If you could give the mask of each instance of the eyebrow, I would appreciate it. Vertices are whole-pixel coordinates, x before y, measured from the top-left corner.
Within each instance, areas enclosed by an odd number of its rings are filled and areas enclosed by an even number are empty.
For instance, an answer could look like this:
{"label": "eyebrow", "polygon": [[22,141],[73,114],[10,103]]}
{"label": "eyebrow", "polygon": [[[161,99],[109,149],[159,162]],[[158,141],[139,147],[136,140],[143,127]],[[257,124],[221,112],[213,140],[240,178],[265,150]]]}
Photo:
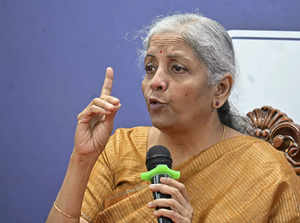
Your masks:
{"label": "eyebrow", "polygon": [[[175,53],[173,54],[168,54],[167,57],[171,59],[178,58],[183,59],[187,61],[193,61],[188,57],[183,56],[185,55]],[[145,59],[148,57],[156,58],[155,57],[155,56],[151,54],[146,54]]]}

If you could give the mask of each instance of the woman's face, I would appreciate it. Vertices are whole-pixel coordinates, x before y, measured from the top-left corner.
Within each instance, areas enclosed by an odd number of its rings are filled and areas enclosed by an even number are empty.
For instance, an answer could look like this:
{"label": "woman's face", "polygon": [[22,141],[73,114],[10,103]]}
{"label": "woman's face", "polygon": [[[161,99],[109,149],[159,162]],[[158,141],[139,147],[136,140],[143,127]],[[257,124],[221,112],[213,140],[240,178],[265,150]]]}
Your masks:
{"label": "woman's face", "polygon": [[158,128],[171,130],[182,131],[196,127],[209,121],[212,111],[212,103],[214,88],[209,86],[208,87],[207,67],[196,57],[192,48],[187,45],[179,34],[167,33],[153,35],[150,41],[149,47],[144,61],[146,74],[142,83],[142,89],[150,115],[152,120],[152,124]]}

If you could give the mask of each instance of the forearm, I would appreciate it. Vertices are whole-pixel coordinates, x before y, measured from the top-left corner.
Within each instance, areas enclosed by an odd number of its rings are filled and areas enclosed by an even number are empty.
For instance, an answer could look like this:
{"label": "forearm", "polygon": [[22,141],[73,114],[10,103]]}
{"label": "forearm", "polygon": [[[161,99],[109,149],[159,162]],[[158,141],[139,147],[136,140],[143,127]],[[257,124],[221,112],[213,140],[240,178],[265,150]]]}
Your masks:
{"label": "forearm", "polygon": [[[77,155],[76,153],[71,156],[68,168],[62,185],[56,199],[56,204],[58,208],[62,210],[66,213],[71,216],[80,216],[80,212],[83,198],[86,186],[92,169],[94,165],[97,158],[96,156],[85,157],[81,155]],[[75,222],[79,222],[79,218],[69,218],[65,216],[56,209],[52,207],[47,220],[46,223],[53,223],[68,222],[72,223]]]}

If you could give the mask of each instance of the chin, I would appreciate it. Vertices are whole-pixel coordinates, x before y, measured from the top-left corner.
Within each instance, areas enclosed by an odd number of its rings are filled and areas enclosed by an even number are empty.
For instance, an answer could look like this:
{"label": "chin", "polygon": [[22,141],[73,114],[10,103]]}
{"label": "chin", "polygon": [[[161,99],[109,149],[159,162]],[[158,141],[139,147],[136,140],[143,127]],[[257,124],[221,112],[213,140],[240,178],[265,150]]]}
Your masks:
{"label": "chin", "polygon": [[175,130],[179,127],[178,124],[177,124],[171,120],[159,118],[152,118],[152,125],[157,128],[161,130],[162,131],[171,130]]}
{"label": "chin", "polygon": [[160,129],[161,128],[165,128],[169,126],[170,126],[170,122],[169,124],[166,120],[162,120],[161,118],[152,118],[151,121],[152,121],[152,125],[155,126],[155,127]]}
{"label": "chin", "polygon": [[176,121],[176,120],[175,116],[167,112],[153,112],[149,111],[149,113],[152,123],[153,126],[161,130],[164,130],[177,128],[178,124]]}

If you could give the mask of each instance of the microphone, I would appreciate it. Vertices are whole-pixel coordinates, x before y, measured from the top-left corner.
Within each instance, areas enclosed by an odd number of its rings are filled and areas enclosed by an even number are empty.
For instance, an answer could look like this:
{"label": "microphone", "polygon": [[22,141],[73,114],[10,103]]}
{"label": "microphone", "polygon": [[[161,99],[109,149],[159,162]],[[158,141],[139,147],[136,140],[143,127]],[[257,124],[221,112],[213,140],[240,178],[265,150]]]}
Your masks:
{"label": "microphone", "polygon": [[[170,177],[174,179],[178,179],[180,177],[180,173],[181,172],[172,170],[172,160],[171,155],[167,148],[164,148],[166,147],[159,145],[158,145],[151,147],[148,151],[146,157],[146,165],[148,172],[145,172],[141,174],[141,179],[151,181],[152,184],[159,184],[160,182],[160,178],[163,177]],[[165,198],[170,198],[172,197],[168,194],[164,194],[159,192],[153,192],[153,195],[154,199]],[[174,222],[170,219],[166,217],[161,216],[159,217],[158,218],[158,223],[171,223]]]}

